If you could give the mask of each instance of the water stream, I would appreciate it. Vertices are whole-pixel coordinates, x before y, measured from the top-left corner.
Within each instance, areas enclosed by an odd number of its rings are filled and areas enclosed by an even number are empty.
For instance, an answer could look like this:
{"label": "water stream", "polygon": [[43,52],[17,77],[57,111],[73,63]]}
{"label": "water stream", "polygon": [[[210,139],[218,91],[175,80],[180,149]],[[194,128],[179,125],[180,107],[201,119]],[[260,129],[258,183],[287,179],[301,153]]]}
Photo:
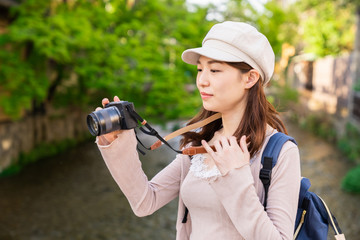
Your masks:
{"label": "water stream", "polygon": [[[92,142],[83,144],[74,149],[52,158],[40,161],[29,166],[16,176],[0,179],[0,240],[61,240],[65,239],[84,240],[105,240],[175,239],[175,227],[177,200],[172,202],[151,216],[139,218],[133,214],[127,201],[110,175],[103,161],[95,144]],[[334,146],[308,133],[292,124],[288,124],[290,135],[294,136],[298,142],[301,150],[302,164],[302,175],[310,178],[313,184],[312,189],[324,198],[332,209],[348,239],[358,239],[360,235],[360,196],[343,192],[339,187],[341,179],[352,165],[346,161]],[[145,171],[150,178],[166,165],[174,158],[175,154],[163,147],[161,149],[147,154],[142,160]]]}

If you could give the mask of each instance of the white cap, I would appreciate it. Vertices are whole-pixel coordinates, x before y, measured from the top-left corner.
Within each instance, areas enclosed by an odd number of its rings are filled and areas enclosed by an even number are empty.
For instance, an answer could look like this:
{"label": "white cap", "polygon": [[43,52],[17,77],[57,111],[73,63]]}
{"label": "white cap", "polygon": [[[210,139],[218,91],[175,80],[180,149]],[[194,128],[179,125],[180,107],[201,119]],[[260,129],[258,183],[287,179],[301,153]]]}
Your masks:
{"label": "white cap", "polygon": [[202,43],[202,47],[185,50],[182,55],[183,61],[190,64],[197,65],[200,56],[205,56],[212,59],[225,62],[244,62],[248,64],[254,69],[258,70],[263,80],[263,86],[265,86],[270,80],[274,72],[275,56],[272,48],[267,38],[254,27],[246,23],[227,21],[226,22],[215,24],[206,35]]}

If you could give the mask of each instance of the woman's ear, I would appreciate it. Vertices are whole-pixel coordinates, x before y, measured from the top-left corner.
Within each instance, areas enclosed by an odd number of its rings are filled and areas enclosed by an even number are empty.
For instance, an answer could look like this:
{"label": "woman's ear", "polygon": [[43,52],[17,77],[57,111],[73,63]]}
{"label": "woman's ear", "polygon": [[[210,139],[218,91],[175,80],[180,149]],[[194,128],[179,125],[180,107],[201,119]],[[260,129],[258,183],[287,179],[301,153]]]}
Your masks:
{"label": "woman's ear", "polygon": [[260,75],[258,71],[254,69],[253,69],[251,70],[247,73],[247,75],[248,79],[247,79],[245,87],[247,89],[249,89],[255,85],[260,78]]}

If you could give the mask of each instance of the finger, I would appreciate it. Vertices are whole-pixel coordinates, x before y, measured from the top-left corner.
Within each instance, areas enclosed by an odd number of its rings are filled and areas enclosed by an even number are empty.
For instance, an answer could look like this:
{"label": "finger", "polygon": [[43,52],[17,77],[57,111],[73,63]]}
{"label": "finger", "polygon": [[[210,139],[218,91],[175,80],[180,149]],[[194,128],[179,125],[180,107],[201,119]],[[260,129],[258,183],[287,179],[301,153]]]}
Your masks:
{"label": "finger", "polygon": [[105,105],[109,103],[109,100],[107,98],[103,98],[105,99],[102,99],[102,104],[104,108],[105,106]]}
{"label": "finger", "polygon": [[202,140],[201,143],[202,145],[205,149],[210,155],[214,154],[214,152],[207,142],[204,140]]}
{"label": "finger", "polygon": [[229,139],[226,137],[224,136],[220,138],[220,142],[223,149],[224,148],[230,147],[229,143]]}
{"label": "finger", "polygon": [[118,96],[114,96],[114,100],[115,102],[119,102],[120,100]]}
{"label": "finger", "polygon": [[214,146],[216,150],[216,152],[218,152],[222,150],[222,146],[219,140],[217,140],[214,142]]}
{"label": "finger", "polygon": [[230,137],[229,142],[230,142],[230,146],[235,147],[235,146],[239,146],[239,144],[236,137],[235,136],[231,136],[233,137]]}

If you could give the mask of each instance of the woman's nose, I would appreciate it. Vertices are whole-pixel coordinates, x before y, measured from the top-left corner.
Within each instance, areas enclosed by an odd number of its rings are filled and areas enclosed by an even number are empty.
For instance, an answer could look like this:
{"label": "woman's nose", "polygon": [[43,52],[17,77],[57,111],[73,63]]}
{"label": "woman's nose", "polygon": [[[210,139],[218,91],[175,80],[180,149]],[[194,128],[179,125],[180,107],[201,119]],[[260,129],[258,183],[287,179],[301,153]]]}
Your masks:
{"label": "woman's nose", "polygon": [[208,77],[209,76],[205,73],[207,72],[201,71],[203,72],[198,72],[197,79],[198,85],[201,86],[209,86],[210,84]]}

